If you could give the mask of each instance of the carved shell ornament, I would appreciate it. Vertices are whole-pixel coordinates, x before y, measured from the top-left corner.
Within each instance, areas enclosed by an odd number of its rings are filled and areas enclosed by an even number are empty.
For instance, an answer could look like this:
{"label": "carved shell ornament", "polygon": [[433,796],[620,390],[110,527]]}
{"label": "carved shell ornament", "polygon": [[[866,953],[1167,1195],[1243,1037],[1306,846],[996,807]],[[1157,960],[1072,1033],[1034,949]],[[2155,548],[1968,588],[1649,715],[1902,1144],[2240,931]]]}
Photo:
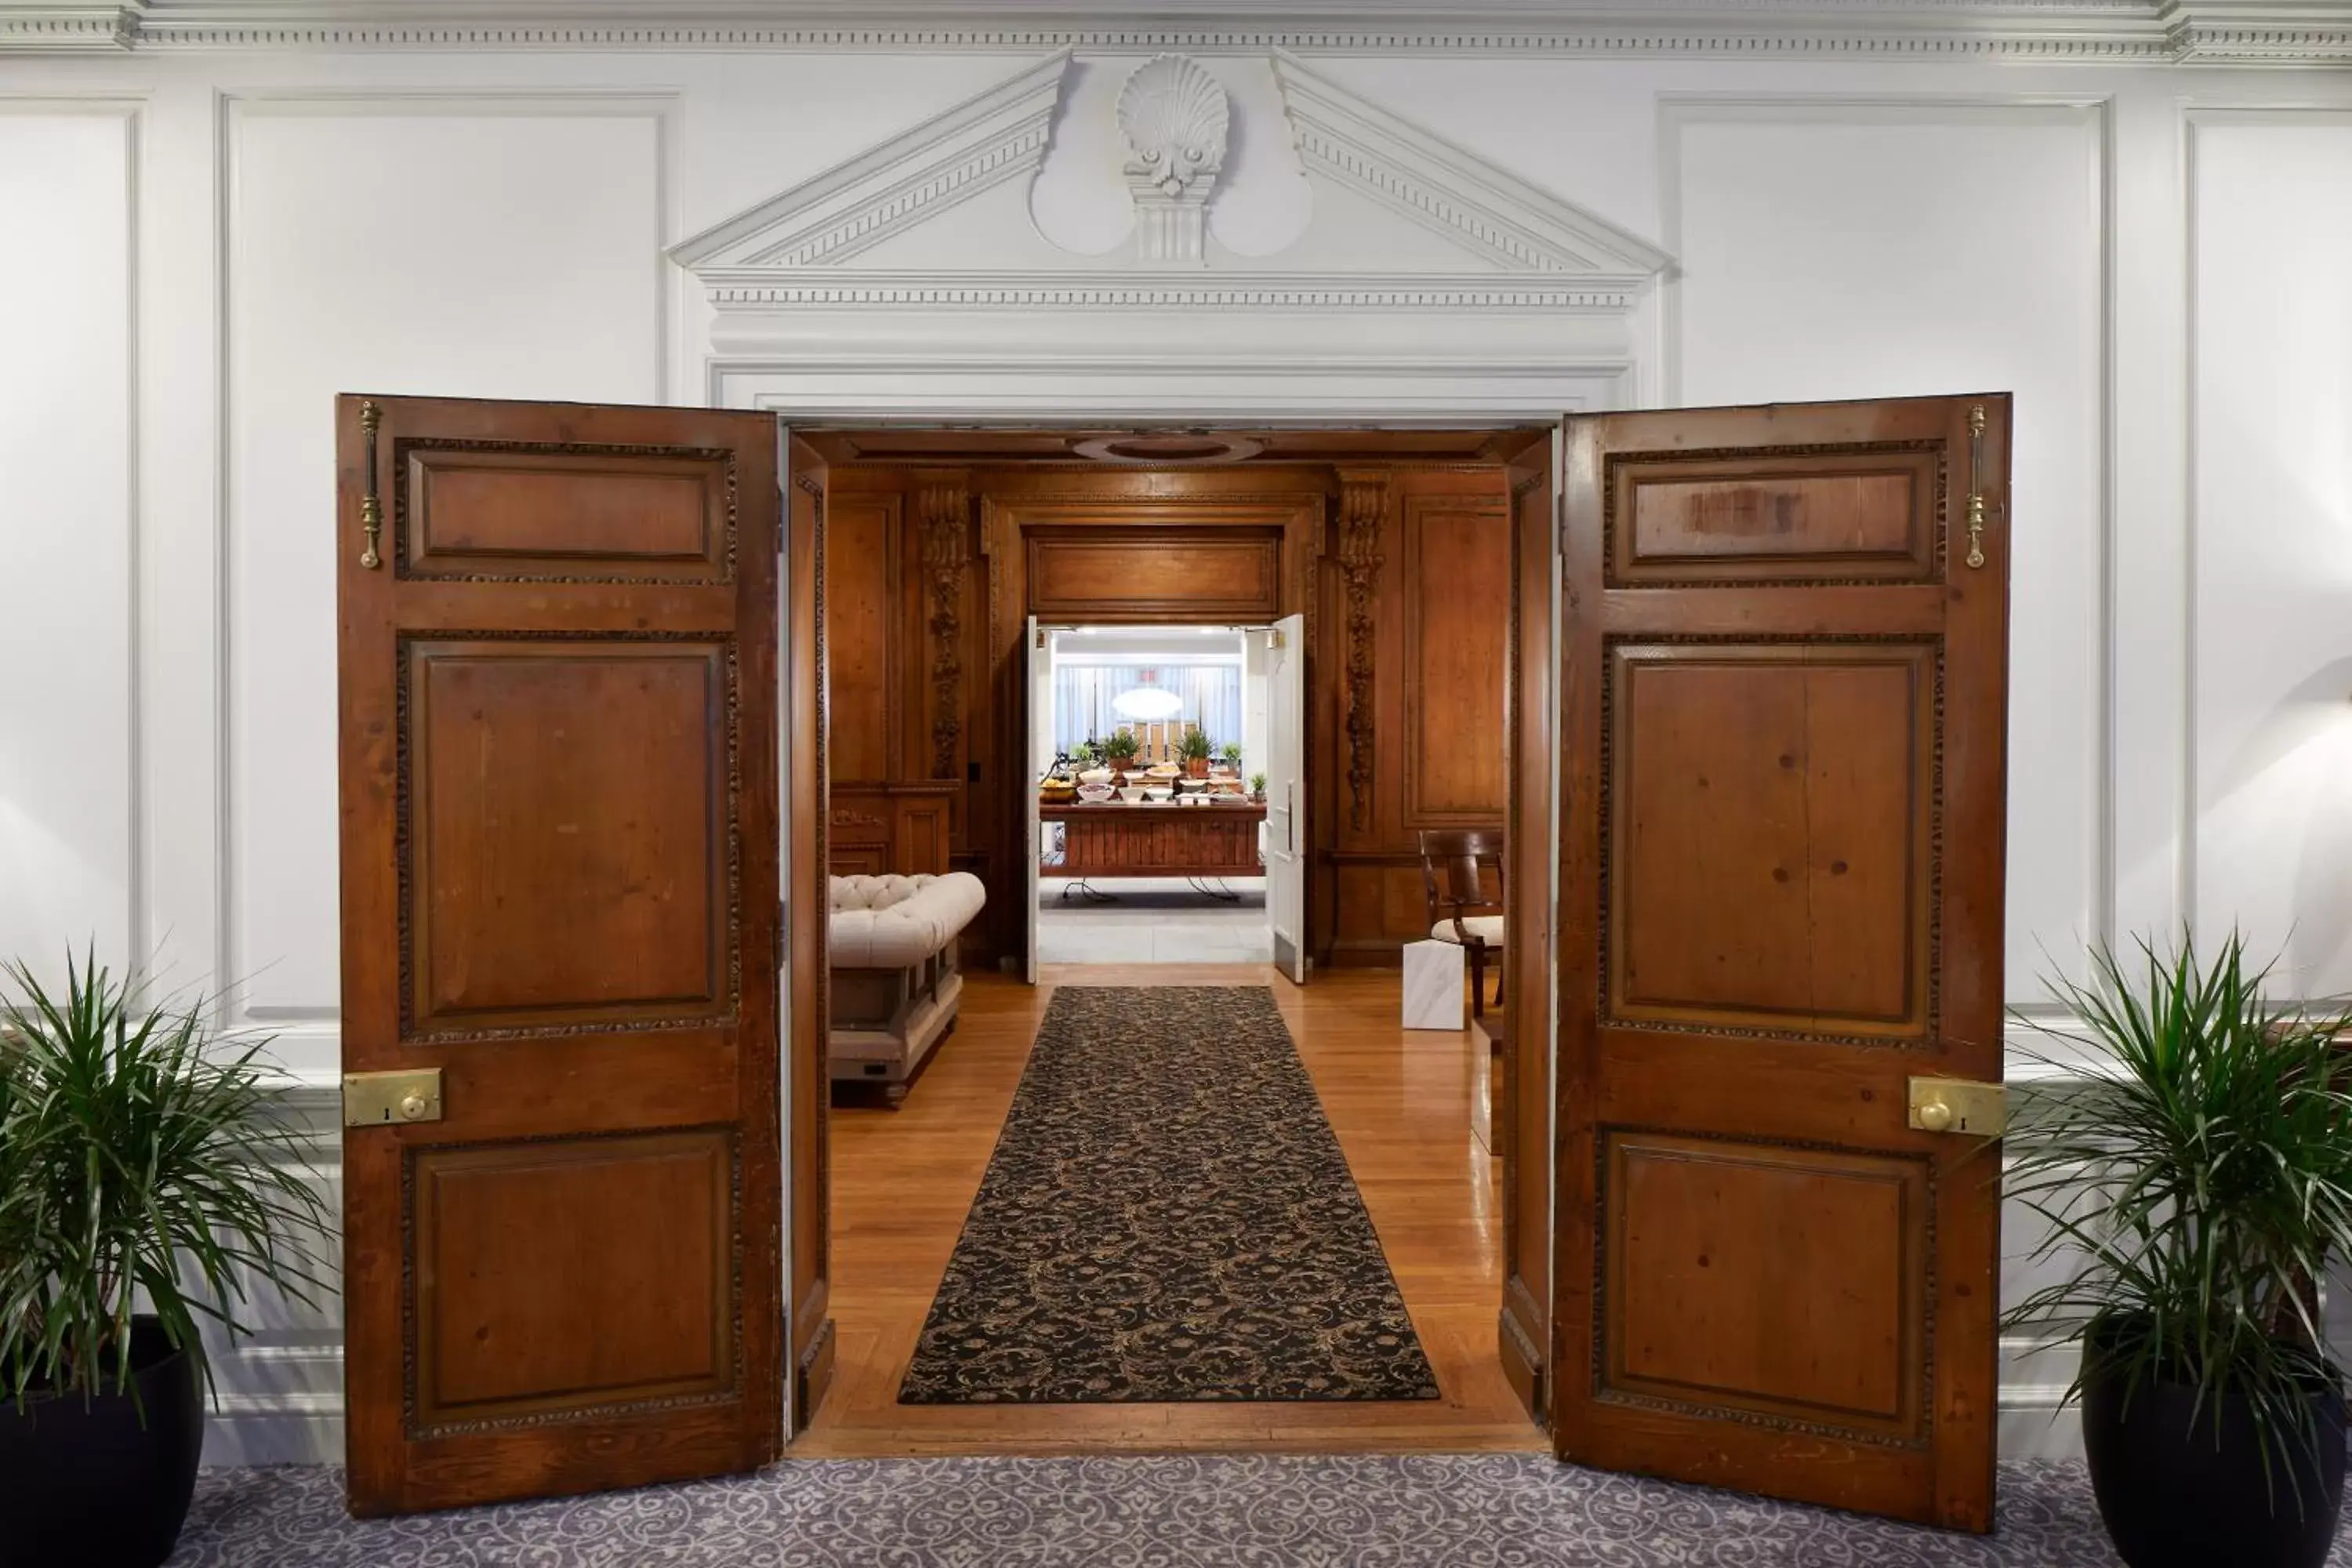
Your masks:
{"label": "carved shell ornament", "polygon": [[1127,174],[1148,181],[1168,198],[1178,198],[1212,181],[1220,171],[1227,145],[1230,112],[1226,93],[1216,79],[1192,58],[1179,55],[1160,55],[1138,68],[1124,84],[1116,108],[1118,124],[1134,155],[1126,165]]}

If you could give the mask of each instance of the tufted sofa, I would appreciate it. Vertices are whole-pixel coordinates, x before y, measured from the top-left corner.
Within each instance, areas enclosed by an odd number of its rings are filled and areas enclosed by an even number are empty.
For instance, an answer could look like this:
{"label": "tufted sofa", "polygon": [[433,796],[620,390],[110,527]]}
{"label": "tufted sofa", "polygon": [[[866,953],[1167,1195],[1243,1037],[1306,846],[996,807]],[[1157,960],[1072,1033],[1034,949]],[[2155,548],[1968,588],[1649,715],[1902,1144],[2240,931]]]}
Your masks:
{"label": "tufted sofa", "polygon": [[829,1065],[833,1080],[880,1083],[893,1107],[904,1099],[909,1080],[933,1045],[952,1028],[962,982],[955,961],[959,935],[985,904],[985,890],[979,879],[964,872],[943,875],[834,877],[831,880],[829,934]]}

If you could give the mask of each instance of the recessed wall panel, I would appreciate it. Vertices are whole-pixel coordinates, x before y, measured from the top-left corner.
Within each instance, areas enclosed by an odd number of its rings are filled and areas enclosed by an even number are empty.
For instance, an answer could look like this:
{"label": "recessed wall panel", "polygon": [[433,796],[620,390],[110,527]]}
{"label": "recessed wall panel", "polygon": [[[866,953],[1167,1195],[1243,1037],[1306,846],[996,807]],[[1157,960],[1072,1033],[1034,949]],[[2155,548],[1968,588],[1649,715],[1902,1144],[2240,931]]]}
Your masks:
{"label": "recessed wall panel", "polygon": [[[410,101],[244,99],[229,105],[225,247],[229,715],[228,806],[231,975],[250,1009],[264,1019],[332,1015],[340,994],[336,861],[335,549],[332,398],[341,391],[642,403],[660,402],[662,219],[659,120],[642,101],[454,97]],[[534,536],[527,508],[497,537],[473,530],[441,536],[435,569],[497,572],[496,548],[530,552]],[[615,533],[614,550],[667,558],[703,549],[672,519],[642,533]],[[525,479],[476,469],[459,482],[533,489]]]}
{"label": "recessed wall panel", "polygon": [[[2107,614],[2103,566],[2105,447],[2103,117],[2096,105],[1893,103],[1875,94],[1869,103],[1676,102],[1669,105],[1667,247],[1679,261],[1673,309],[1679,377],[1672,400],[1686,406],[2002,391],[2015,394],[2011,516],[1994,521],[2011,539],[2005,984],[2011,1001],[2041,1002],[2051,965],[2082,975],[2084,942],[2105,919],[2108,804],[2100,765],[2106,729],[2100,647]],[[1860,540],[1885,575],[1907,574],[1868,531]]]}
{"label": "recessed wall panel", "polygon": [[2193,273],[2191,424],[2195,916],[2209,944],[2239,927],[2260,959],[2281,959],[2273,987],[2281,995],[2327,996],[2352,989],[2352,115],[2199,116],[2190,132]]}
{"label": "recessed wall panel", "polygon": [[132,617],[131,196],[133,120],[125,110],[0,112],[0,955],[21,958],[61,982],[66,952],[89,950],[114,971],[146,958],[149,933],[132,930]]}

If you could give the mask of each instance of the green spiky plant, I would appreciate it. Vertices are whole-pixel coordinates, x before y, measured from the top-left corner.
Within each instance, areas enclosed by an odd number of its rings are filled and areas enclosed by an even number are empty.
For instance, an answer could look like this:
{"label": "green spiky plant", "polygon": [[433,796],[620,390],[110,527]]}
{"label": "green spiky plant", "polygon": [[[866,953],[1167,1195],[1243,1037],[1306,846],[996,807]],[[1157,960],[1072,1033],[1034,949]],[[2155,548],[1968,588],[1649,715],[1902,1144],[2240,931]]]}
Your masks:
{"label": "green spiky plant", "polygon": [[1222,747],[1220,754],[1226,764],[1237,772],[1243,761],[1244,748],[1239,742],[1228,742]]}
{"label": "green spiky plant", "polygon": [[[2031,1256],[2058,1274],[2004,1314],[2004,1325],[2084,1345],[2120,1375],[2126,1403],[2159,1381],[2194,1389],[2195,1426],[2219,1438],[2227,1405],[2243,1401],[2269,1476],[2296,1484],[2318,1436],[2313,1394],[2336,1387],[2317,1313],[2317,1288],[2330,1258],[2352,1256],[2352,1062],[2338,1047],[2352,1015],[2315,1015],[2263,1002],[2270,967],[2252,968],[2236,932],[2206,964],[2189,940],[2167,956],[2144,941],[2129,962],[2100,949],[2089,985],[2053,979],[2053,999],[2083,1022],[2081,1036],[2034,1026],[2069,1049],[2023,1053],[2054,1070],[2047,1082],[2021,1084],[2006,1142],[2006,1194],[2039,1215],[2047,1228]],[[2065,1401],[2084,1393],[2079,1373]],[[2094,1068],[2081,1079],[2086,1047]]]}
{"label": "green spiky plant", "polygon": [[235,1337],[249,1330],[236,1315],[257,1284],[310,1305],[330,1289],[323,1268],[331,1216],[299,1169],[307,1140],[277,1111],[265,1041],[224,1039],[209,1024],[207,1000],[152,1001],[139,981],[115,978],[89,954],[77,963],[69,954],[63,994],[54,995],[21,961],[0,966],[0,1385],[20,1410],[33,1395],[137,1392],[131,1352],[133,1314],[152,1316],[172,1347],[187,1351],[212,1386],[198,1327],[208,1319]]}
{"label": "green spiky plant", "polygon": [[1104,743],[1104,753],[1106,760],[1115,766],[1123,766],[1135,759],[1139,750],[1139,742],[1131,731],[1123,730],[1115,732]]}
{"label": "green spiky plant", "polygon": [[1207,733],[1197,728],[1188,730],[1180,737],[1176,746],[1177,754],[1187,762],[1207,762],[1214,753],[1214,743]]}

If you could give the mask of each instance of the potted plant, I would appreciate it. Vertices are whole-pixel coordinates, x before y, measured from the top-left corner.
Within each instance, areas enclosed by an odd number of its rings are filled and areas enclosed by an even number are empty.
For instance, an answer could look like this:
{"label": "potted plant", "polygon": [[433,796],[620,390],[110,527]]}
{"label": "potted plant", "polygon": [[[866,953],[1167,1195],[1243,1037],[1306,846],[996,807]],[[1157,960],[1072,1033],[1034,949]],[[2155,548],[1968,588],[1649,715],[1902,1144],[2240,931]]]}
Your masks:
{"label": "potted plant", "polygon": [[1262,803],[1265,800],[1266,776],[1262,771],[1250,775],[1249,782],[1250,797],[1254,802]]}
{"label": "potted plant", "polygon": [[1220,754],[1227,768],[1235,776],[1239,775],[1244,753],[1242,744],[1237,742],[1228,742],[1222,747]]}
{"label": "potted plant", "polygon": [[1139,749],[1138,741],[1132,731],[1121,730],[1110,736],[1104,743],[1104,756],[1114,771],[1111,782],[1114,787],[1125,787],[1127,784],[1126,770],[1134,761]]}
{"label": "potted plant", "polygon": [[1194,728],[1186,731],[1177,743],[1177,754],[1183,761],[1186,775],[1196,778],[1207,776],[1211,759],[1214,752],[1213,742],[1205,731]]}
{"label": "potted plant", "polygon": [[324,1204],[300,1174],[305,1139],[277,1116],[262,1043],[225,1040],[209,1026],[207,1002],[152,1003],[138,982],[116,979],[89,958],[68,963],[62,994],[52,994],[21,962],[0,966],[11,994],[0,995],[0,1561],[98,1568],[153,1568],[170,1555],[193,1494],[210,1375],[198,1325],[208,1319],[234,1337],[249,1329],[235,1316],[257,1284],[308,1303],[326,1288],[320,1271],[330,1221]]}
{"label": "potted plant", "polygon": [[2047,1226],[2031,1257],[2054,1275],[2005,1314],[2005,1326],[2081,1346],[2081,1368],[2065,1398],[2080,1398],[2091,1479],[2105,1528],[2131,1568],[2316,1568],[2329,1552],[2345,1480],[2347,1435],[2341,1385],[2318,1323],[2317,1288],[2329,1259],[2352,1256],[2352,1065],[2337,1046],[2352,1017],[2318,1017],[2263,1002],[2268,970],[2252,971],[2234,932],[2209,965],[2187,941],[2168,958],[2144,942],[2129,967],[2100,951],[2090,984],[2053,981],[2054,998],[2084,1024],[2069,1052],[2040,1054],[2071,1080],[2024,1087],[2006,1137],[2007,1192]]}

